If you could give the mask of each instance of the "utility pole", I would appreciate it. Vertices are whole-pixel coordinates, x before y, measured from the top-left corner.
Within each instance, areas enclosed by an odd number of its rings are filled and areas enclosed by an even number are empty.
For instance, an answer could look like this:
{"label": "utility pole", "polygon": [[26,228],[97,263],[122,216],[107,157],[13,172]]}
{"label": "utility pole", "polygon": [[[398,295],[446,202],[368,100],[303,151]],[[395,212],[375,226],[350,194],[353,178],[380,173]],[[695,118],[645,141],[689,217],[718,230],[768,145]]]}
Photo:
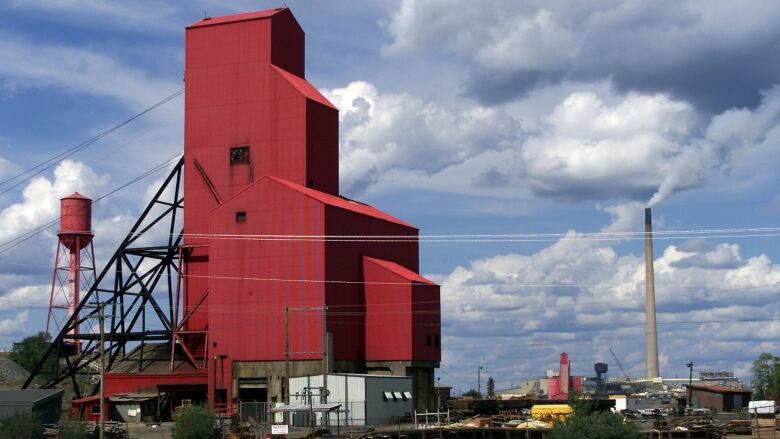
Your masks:
{"label": "utility pole", "polygon": [[437,377],[436,381],[437,383],[436,387],[437,399],[437,406],[436,410],[437,418],[437,426],[439,430],[439,439],[442,439],[442,432],[440,420],[441,410],[441,403],[440,394],[441,390],[440,383],[440,377]]}
{"label": "utility pole", "polygon": [[694,364],[691,360],[690,362],[685,365],[689,368],[689,382],[687,398],[687,405],[688,411],[690,411],[692,407],[692,373]]}
{"label": "utility pole", "polygon": [[483,370],[483,366],[480,365],[477,370],[477,382],[478,386],[477,390],[480,395],[480,399],[481,397],[481,371]]}
{"label": "utility pole", "polygon": [[[329,361],[329,353],[327,325],[327,306],[322,306],[323,332],[323,383],[324,391],[321,393],[325,396],[320,398],[322,403],[327,403],[328,387]],[[324,413],[323,416],[324,417],[326,413]]]}
{"label": "utility pole", "polygon": [[289,306],[285,306],[284,322],[285,328],[285,387],[286,399],[284,394],[282,396],[287,404],[290,404],[290,359],[289,336]]}
{"label": "utility pole", "polygon": [[99,432],[99,439],[104,439],[105,423],[105,404],[104,400],[105,396],[104,384],[105,366],[105,350],[104,345],[105,341],[104,322],[104,303],[100,302],[98,305],[99,320],[100,340],[100,397]]}

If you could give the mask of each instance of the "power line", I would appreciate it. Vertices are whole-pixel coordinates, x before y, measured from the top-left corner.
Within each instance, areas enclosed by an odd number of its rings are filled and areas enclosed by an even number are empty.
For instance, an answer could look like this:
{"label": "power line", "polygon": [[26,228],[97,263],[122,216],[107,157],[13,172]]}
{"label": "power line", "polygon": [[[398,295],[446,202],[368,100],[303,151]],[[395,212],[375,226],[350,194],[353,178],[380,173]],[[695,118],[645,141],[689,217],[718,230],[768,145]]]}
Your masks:
{"label": "power line", "polygon": [[[569,322],[549,322],[544,326],[529,328],[524,327],[522,323],[514,322],[464,322],[460,321],[436,323],[411,321],[410,325],[417,327],[432,327],[439,328],[455,327],[459,328],[466,327],[480,327],[519,328],[531,334],[543,334],[565,331],[543,331],[543,329],[576,328],[595,328],[595,330],[621,328],[640,328],[644,326],[644,322],[639,323],[627,322],[605,322],[601,323]],[[780,318],[751,318],[749,319],[697,320],[657,322],[661,327],[686,326],[700,326],[716,324],[757,323],[780,322]],[[278,324],[272,320],[258,320],[254,321],[244,321],[229,325],[209,324],[209,331],[238,329],[259,326],[272,326]],[[329,320],[327,325],[356,325],[369,326],[364,321],[346,320]],[[276,317],[283,316],[283,309],[278,312],[272,313],[250,313],[257,316]],[[313,314],[321,319],[322,311]],[[149,330],[162,329],[152,325]],[[231,317],[242,315],[237,313],[230,313]],[[325,314],[332,317],[336,317],[329,312]]]}
{"label": "power line", "polygon": [[[309,243],[326,242],[364,242],[387,243],[503,243],[530,242],[549,242],[560,241],[560,239],[546,238],[520,238],[513,235],[490,235],[495,238],[470,238],[460,237],[468,235],[421,235],[417,236],[389,235],[299,235],[271,234],[229,234],[207,233],[182,233],[183,238],[201,238],[225,240],[260,241],[280,241]],[[675,235],[654,237],[654,240],[705,239],[728,238],[780,237],[780,229],[776,232],[741,234],[699,235]],[[573,240],[582,241],[609,241],[644,240],[644,237],[592,237],[586,234],[579,234],[572,236]],[[137,233],[132,236],[139,236],[144,233]]]}
{"label": "power line", "polygon": [[35,171],[35,172],[19,181],[2,191],[0,191],[0,196],[8,192],[52,167],[59,160],[69,157],[74,154],[95,143],[126,125],[181,95],[185,92],[181,89],[166,97],[160,101],[133,116],[114,126],[90,138],[79,144],[49,158],[39,163],[34,166],[4,180],[0,181],[0,187],[22,176]]}
{"label": "power line", "polygon": [[[33,237],[58,223],[59,217],[48,222],[10,240],[0,244],[0,255],[18,246]],[[163,169],[175,160],[178,160],[181,154],[177,155],[157,165],[118,187],[96,198],[94,202],[100,201],[133,184]]]}
{"label": "power line", "polygon": [[[529,242],[552,242],[558,240],[552,239],[518,239],[512,238],[490,239],[429,239],[425,236],[398,238],[375,238],[369,235],[365,237],[346,237],[339,235],[329,235],[325,237],[304,238],[285,235],[241,235],[207,234],[200,233],[194,234],[182,233],[183,238],[205,238],[227,240],[260,241],[279,241],[311,243],[324,242],[362,242],[385,243],[506,243]],[[780,237],[780,233],[773,233],[735,234],[713,235],[672,236],[654,237],[655,240],[708,239],[774,237]],[[584,236],[577,236],[576,241],[608,241],[643,240],[643,237],[607,238],[591,238]],[[40,228],[48,228],[58,220],[53,220],[52,222],[31,230],[7,242],[0,244],[0,248],[29,234],[38,234]],[[137,237],[155,232],[134,233],[131,237]],[[160,234],[160,236],[180,236],[177,234]],[[5,251],[0,250],[0,254]]]}
{"label": "power line", "polygon": [[[266,278],[239,276],[202,275],[186,274],[175,274],[159,273],[160,278],[174,277],[220,280],[242,280],[260,282],[271,282],[317,284],[360,285],[409,286],[411,282],[379,281],[353,281],[328,279],[276,278]],[[624,286],[620,284],[546,284],[540,283],[502,282],[484,283],[480,282],[473,286],[489,286],[531,288],[592,288],[607,289]],[[644,302],[644,297],[613,299],[598,301],[580,301],[570,303],[572,307],[627,302]],[[780,288],[780,282],[775,284],[753,285],[735,288],[721,288],[716,291],[719,293],[752,291],[760,289]],[[687,283],[673,284],[654,284],[660,288],[684,288],[721,287],[722,283]],[[446,300],[434,301],[396,302],[392,304],[458,303],[458,300]],[[343,305],[334,305],[330,307],[349,307],[354,308],[367,306],[363,304],[345,304]],[[28,302],[4,298],[0,296],[0,300],[14,301],[24,303],[48,305],[37,302]],[[495,310],[474,310],[482,312],[495,312]],[[446,288],[446,284],[437,286]],[[637,285],[643,285],[640,281]],[[710,299],[718,299],[716,296]],[[539,306],[549,306],[545,304]]]}
{"label": "power line", "polygon": [[[634,232],[598,232],[544,233],[500,234],[448,234],[416,235],[319,235],[311,234],[307,235],[299,234],[230,234],[208,233],[186,233],[187,237],[258,239],[317,240],[327,240],[333,238],[339,239],[370,240],[374,239],[383,240],[415,241],[420,240],[465,239],[471,240],[492,239],[517,240],[527,238],[554,237],[558,238],[572,236],[582,239],[601,236],[616,236],[608,240],[637,239],[644,239],[646,232],[642,231]],[[751,235],[759,232],[768,233],[780,233],[780,227],[763,227],[759,228],[717,229],[668,230],[661,232],[654,232],[654,236],[682,234],[688,235],[711,234],[715,233],[739,236],[743,233],[751,232]],[[631,235],[639,235],[633,239]],[[683,239],[689,237],[682,235]],[[630,236],[624,239],[623,236]]]}

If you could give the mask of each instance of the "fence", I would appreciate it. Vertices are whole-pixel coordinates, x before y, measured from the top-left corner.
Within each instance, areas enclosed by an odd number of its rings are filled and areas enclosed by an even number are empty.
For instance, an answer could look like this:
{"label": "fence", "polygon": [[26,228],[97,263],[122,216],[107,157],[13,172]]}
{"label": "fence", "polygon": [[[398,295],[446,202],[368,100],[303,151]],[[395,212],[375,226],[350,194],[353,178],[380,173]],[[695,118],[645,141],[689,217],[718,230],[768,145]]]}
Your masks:
{"label": "fence", "polygon": [[271,403],[250,401],[251,402],[239,402],[239,418],[241,422],[248,422],[252,424],[266,426],[271,424],[274,419],[270,411]]}
{"label": "fence", "polygon": [[[240,422],[270,429],[271,424],[281,424],[286,423],[291,426],[302,427],[328,428],[334,431],[347,427],[356,427],[380,424],[387,424],[394,425],[414,422],[414,412],[392,413],[386,412],[381,409],[368,413],[366,403],[362,401],[330,401],[330,404],[338,404],[338,407],[331,410],[325,414],[319,411],[311,413],[305,409],[306,404],[301,404],[304,409],[300,411],[285,413],[275,413],[271,411],[276,403],[247,401],[238,403],[238,418]],[[422,423],[436,422],[436,413],[418,414]],[[442,423],[448,416],[448,412],[439,413]]]}

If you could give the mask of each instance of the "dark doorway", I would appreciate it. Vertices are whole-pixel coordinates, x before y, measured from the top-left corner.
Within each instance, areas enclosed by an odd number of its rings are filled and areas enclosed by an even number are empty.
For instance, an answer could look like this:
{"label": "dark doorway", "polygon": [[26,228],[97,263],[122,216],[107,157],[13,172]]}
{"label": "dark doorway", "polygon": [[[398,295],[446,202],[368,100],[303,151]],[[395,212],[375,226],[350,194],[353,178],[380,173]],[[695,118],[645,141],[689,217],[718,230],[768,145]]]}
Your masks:
{"label": "dark doorway", "polygon": [[267,386],[268,388],[267,378],[263,377],[257,378],[243,378],[239,379],[239,385],[238,400],[244,402],[266,402],[268,399],[268,395]]}
{"label": "dark doorway", "polygon": [[238,396],[240,401],[245,402],[267,402],[267,388],[240,387]]}

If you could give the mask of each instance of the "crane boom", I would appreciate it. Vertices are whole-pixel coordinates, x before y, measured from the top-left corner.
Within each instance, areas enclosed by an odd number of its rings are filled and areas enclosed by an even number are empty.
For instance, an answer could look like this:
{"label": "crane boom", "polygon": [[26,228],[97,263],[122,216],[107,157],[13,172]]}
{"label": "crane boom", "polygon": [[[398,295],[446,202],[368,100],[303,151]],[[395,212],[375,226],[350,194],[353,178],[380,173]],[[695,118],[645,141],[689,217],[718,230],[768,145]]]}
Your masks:
{"label": "crane boom", "polygon": [[616,362],[618,366],[623,373],[627,381],[631,381],[631,379],[622,365],[618,359],[618,358],[611,348],[610,347],[609,351]]}

